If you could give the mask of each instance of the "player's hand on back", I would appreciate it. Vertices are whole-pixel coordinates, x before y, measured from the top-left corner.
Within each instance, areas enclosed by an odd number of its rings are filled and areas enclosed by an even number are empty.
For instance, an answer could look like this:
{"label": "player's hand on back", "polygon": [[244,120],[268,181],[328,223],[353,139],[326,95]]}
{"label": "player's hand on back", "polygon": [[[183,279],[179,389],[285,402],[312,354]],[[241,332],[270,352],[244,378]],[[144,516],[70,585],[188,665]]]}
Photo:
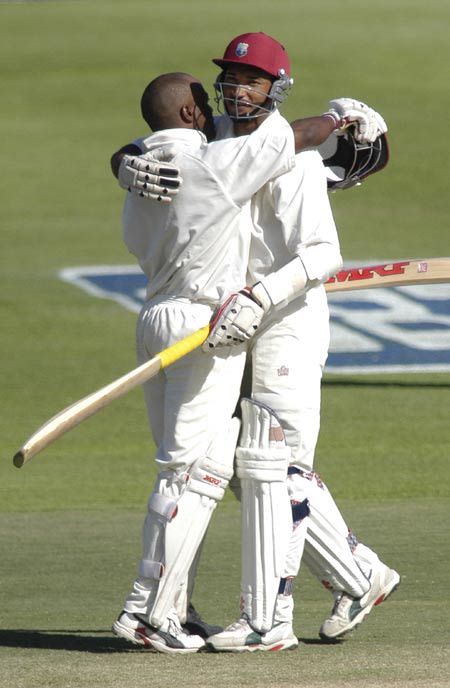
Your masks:
{"label": "player's hand on back", "polygon": [[375,141],[380,135],[387,132],[387,126],[382,116],[372,108],[366,104],[358,100],[350,98],[340,98],[329,101],[330,111],[336,112],[341,119],[345,122],[344,126],[350,124],[355,124],[355,137],[358,142],[363,143]]}
{"label": "player's hand on back", "polygon": [[140,156],[124,154],[122,158],[118,173],[119,185],[131,193],[141,197],[165,203],[171,202],[173,198],[178,192],[183,180],[177,167],[171,163],[158,160],[148,152]]}

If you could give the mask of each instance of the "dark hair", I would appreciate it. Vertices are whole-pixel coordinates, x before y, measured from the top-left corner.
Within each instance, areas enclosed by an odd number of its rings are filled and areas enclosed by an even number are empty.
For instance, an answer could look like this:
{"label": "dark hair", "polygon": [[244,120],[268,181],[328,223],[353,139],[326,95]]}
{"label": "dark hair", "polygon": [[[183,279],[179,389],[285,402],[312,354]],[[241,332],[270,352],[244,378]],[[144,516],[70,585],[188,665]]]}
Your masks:
{"label": "dark hair", "polygon": [[186,98],[191,96],[191,84],[193,77],[188,74],[180,72],[174,72],[161,75],[157,77],[148,84],[142,95],[140,104],[142,116],[152,130],[156,131],[174,126],[178,118],[179,108],[186,102]]}

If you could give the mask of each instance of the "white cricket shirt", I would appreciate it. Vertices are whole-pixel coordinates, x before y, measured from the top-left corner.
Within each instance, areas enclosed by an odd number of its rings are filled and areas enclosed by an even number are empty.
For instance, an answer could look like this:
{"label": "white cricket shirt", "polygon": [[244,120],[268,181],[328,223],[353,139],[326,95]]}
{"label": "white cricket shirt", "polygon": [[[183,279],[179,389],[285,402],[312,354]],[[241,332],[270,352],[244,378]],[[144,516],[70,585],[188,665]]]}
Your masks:
{"label": "white cricket shirt", "polygon": [[131,194],[127,194],[123,214],[123,228],[124,240],[131,253],[135,255],[149,282],[147,296],[148,300],[157,294],[186,297],[192,300],[215,304],[232,291],[240,289],[245,285],[252,224],[241,220],[241,210],[264,183],[291,169],[295,164],[294,136],[288,122],[278,113],[274,113],[251,135],[209,143],[201,132],[185,129],[174,129],[157,132],[138,143],[143,151],[170,154],[172,162],[181,169],[184,181],[177,196],[168,204],[155,203]]}
{"label": "white cricket shirt", "polygon": [[[316,150],[308,150],[296,154],[296,166],[287,173],[268,183],[255,194],[251,201],[252,235],[247,282],[251,285],[285,265],[298,254],[301,258],[309,280],[322,282],[339,270],[342,264],[338,236],[327,192],[326,173],[321,157]],[[216,120],[217,137],[234,136],[231,120],[225,115]]]}

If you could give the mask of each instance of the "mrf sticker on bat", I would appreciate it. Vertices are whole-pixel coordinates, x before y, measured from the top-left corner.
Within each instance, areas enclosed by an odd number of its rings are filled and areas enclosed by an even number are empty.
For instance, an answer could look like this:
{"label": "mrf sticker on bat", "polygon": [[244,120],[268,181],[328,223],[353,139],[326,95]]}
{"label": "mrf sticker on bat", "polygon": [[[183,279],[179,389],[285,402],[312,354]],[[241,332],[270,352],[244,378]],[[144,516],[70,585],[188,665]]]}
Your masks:
{"label": "mrf sticker on bat", "polygon": [[[423,372],[442,372],[450,370],[450,284],[432,284],[416,286],[395,287],[328,294],[331,320],[331,344],[325,372],[334,373]],[[96,297],[113,299],[129,310],[138,313],[145,298],[146,279],[137,266],[91,266],[70,268],[60,271],[59,277]]]}

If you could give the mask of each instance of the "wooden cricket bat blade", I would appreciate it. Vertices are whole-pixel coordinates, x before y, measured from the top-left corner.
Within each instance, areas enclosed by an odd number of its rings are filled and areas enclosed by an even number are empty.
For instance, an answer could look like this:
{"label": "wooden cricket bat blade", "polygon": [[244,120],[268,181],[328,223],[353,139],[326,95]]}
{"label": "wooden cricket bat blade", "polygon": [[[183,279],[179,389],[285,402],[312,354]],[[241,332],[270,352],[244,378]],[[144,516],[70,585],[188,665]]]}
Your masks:
{"label": "wooden cricket bat blade", "polygon": [[450,257],[440,257],[438,258],[402,260],[377,265],[346,268],[342,270],[328,280],[325,286],[327,292],[334,292],[374,288],[378,288],[398,286],[409,286],[419,284],[426,284],[450,282]]}
{"label": "wooden cricket bat blade", "polygon": [[93,393],[83,398],[64,409],[47,421],[34,433],[30,437],[13,458],[14,465],[19,468],[39,452],[74,427],[116,399],[146,380],[157,374],[162,366],[158,355],[145,364]]}
{"label": "wooden cricket bat blade", "polygon": [[67,407],[51,418],[34,433],[16,453],[13,458],[13,463],[18,469],[39,452],[71,429],[109,404],[114,400],[153,377],[162,369],[166,367],[203,344],[209,332],[209,324],[164,350],[145,363],[107,385]]}

